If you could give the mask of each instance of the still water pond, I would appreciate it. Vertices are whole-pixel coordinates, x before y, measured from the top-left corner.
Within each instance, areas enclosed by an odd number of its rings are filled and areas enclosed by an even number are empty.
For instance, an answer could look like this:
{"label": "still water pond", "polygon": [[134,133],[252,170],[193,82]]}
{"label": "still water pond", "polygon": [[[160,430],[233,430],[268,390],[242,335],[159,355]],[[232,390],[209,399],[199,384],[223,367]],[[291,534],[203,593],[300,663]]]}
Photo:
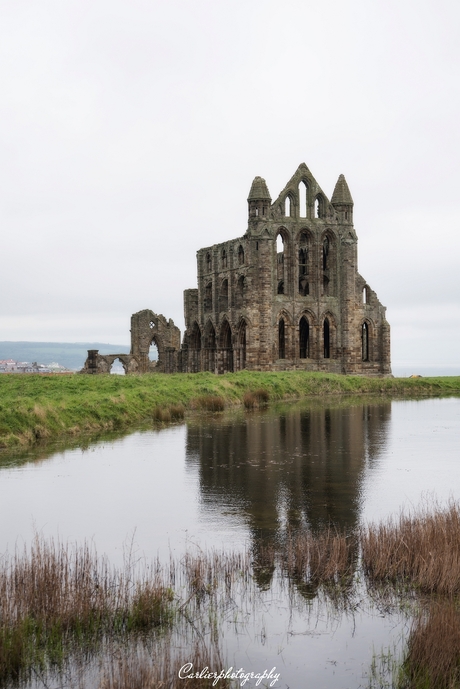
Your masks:
{"label": "still water pond", "polygon": [[[251,549],[255,560],[264,547],[281,540],[289,527],[307,526],[316,531],[331,523],[348,530],[420,504],[421,499],[432,496],[444,503],[451,497],[460,498],[460,398],[409,401],[370,401],[325,400],[249,414],[239,413],[192,419],[180,426],[139,432],[117,439],[101,441],[84,448],[61,451],[44,458],[32,455],[25,460],[0,464],[0,553],[30,542],[34,533],[77,542],[89,540],[115,564],[120,564],[127,549],[133,550],[138,558],[181,556],[187,548]],[[257,612],[247,618],[244,630],[226,631],[226,652],[229,663],[257,671],[276,666],[281,675],[276,687],[352,688],[369,686],[368,673],[373,654],[387,648],[397,648],[407,631],[407,621],[395,613],[384,615],[364,603],[353,612],[334,614],[316,602],[308,609],[291,612],[280,594],[265,596]]]}

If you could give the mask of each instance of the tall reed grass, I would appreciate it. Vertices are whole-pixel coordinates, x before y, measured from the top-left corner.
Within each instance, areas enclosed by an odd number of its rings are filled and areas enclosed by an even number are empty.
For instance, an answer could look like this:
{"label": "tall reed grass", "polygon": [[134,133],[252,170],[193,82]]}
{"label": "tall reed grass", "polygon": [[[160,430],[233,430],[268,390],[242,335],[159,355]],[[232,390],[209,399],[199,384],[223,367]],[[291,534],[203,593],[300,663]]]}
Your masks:
{"label": "tall reed grass", "polygon": [[422,609],[413,624],[409,638],[406,655],[402,667],[399,689],[454,689],[460,686],[460,612],[457,602],[450,600],[436,600],[429,603],[427,608]]}
{"label": "tall reed grass", "polygon": [[394,584],[412,586],[425,593],[435,593],[452,596],[460,593],[460,505],[452,501],[446,510],[433,503],[429,503],[410,516],[401,514],[398,519],[391,517],[385,522],[368,526],[361,534],[362,562],[365,575],[370,583],[387,582]]}
{"label": "tall reed grass", "polygon": [[93,644],[104,637],[142,631],[170,623],[173,615],[172,603],[173,593],[163,582],[158,574],[151,573],[132,581],[128,569],[122,571],[111,568],[105,559],[100,560],[94,551],[85,545],[77,549],[36,538],[29,551],[9,557],[4,556],[0,563],[0,680],[19,677],[35,665],[61,662],[72,646]]}

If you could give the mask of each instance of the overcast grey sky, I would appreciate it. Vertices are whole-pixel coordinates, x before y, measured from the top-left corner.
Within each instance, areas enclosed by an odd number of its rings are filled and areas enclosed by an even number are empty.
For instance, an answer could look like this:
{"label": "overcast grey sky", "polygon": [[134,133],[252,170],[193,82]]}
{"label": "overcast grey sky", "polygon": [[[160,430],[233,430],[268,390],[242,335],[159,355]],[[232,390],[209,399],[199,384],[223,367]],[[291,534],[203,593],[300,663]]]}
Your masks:
{"label": "overcast grey sky", "polygon": [[305,162],[329,198],[339,173],[345,174],[355,203],[355,226],[359,239],[359,270],[388,308],[394,364],[460,366],[459,102],[459,0],[214,0],[3,0],[0,5],[1,272],[0,340],[91,341],[128,343],[130,314],[147,307],[172,319],[183,330],[183,289],[196,286],[196,249],[244,234],[247,226],[247,197],[253,177],[264,176],[274,199],[301,162]]}

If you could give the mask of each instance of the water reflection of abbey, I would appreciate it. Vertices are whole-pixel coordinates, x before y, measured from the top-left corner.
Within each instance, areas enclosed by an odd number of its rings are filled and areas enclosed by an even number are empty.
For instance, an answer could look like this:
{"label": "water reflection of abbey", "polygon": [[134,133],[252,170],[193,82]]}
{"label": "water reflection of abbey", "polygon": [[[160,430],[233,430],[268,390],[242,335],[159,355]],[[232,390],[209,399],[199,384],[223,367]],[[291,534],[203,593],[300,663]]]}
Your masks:
{"label": "water reflection of abbey", "polygon": [[255,554],[265,545],[282,540],[286,530],[306,526],[316,531],[329,524],[352,531],[359,523],[365,470],[377,458],[386,438],[392,404],[388,403],[365,403],[355,406],[321,406],[317,403],[277,414],[269,410],[265,414],[249,415],[238,422],[221,420],[198,422],[187,427],[187,461],[199,461],[201,499],[202,503],[239,513],[246,521]]}

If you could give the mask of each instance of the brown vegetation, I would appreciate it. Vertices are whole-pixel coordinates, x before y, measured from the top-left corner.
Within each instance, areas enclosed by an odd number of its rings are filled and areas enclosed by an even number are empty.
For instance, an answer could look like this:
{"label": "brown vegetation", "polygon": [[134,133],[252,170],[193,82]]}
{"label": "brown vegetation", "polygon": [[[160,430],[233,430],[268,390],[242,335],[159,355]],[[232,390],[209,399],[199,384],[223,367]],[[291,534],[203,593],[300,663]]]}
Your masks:
{"label": "brown vegetation", "polygon": [[206,394],[208,395],[202,395],[193,399],[191,402],[191,407],[195,409],[199,409],[205,411],[216,412],[220,412],[224,411],[225,406],[225,402],[223,398],[217,395]]}
{"label": "brown vegetation", "polygon": [[10,558],[5,556],[0,565],[0,678],[17,677],[35,664],[42,664],[46,660],[57,663],[76,640],[83,644],[92,643],[104,636],[153,628],[171,621],[172,591],[165,586],[157,575],[140,578],[134,587],[128,572],[111,569],[106,560],[98,560],[97,555],[86,546],[72,549],[61,544],[48,543],[37,538],[28,553]]}
{"label": "brown vegetation", "polygon": [[361,535],[362,561],[365,573],[370,583],[383,582],[413,586],[423,592],[452,595],[460,593],[460,505],[452,502],[445,511],[436,505],[429,505],[412,516],[401,515],[398,520],[390,518],[387,522],[367,527]]}
{"label": "brown vegetation", "polygon": [[161,423],[170,423],[171,421],[175,421],[183,419],[185,415],[185,407],[181,404],[173,404],[162,407],[163,406],[156,406],[153,411],[153,419]]}
{"label": "brown vegetation", "polygon": [[414,622],[409,639],[407,651],[403,667],[401,686],[416,689],[453,689],[460,686],[460,612],[456,603],[448,600],[431,602],[427,610],[422,611]]}
{"label": "brown vegetation", "polygon": [[269,401],[270,397],[269,391],[263,388],[259,388],[252,391],[248,391],[244,393],[243,399],[243,403],[246,409],[254,409],[254,408],[267,406]]}
{"label": "brown vegetation", "polygon": [[355,538],[337,532],[330,528],[315,536],[311,531],[303,531],[289,538],[287,542],[284,563],[287,573],[291,576],[301,578],[309,583],[320,585],[329,584],[344,584],[349,582],[353,575],[357,542]]}

